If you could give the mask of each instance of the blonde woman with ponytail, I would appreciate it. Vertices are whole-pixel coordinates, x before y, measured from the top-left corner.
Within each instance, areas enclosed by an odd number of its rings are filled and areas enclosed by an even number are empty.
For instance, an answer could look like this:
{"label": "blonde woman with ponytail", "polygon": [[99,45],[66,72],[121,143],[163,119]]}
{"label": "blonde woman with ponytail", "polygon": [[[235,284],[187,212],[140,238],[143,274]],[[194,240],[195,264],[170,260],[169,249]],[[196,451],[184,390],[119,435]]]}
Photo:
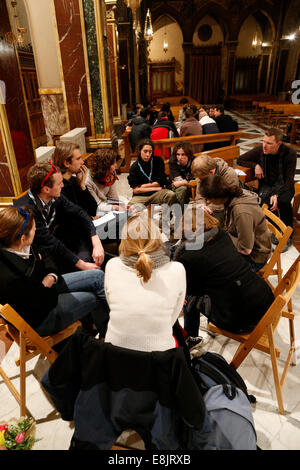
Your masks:
{"label": "blonde woman with ponytail", "polygon": [[171,261],[165,252],[159,229],[153,220],[141,213],[127,220],[122,232],[122,239],[119,249],[120,256],[112,259],[107,263],[105,271],[105,288],[106,296],[110,309],[110,317],[105,341],[117,346],[146,352],[155,351],[163,351],[176,347],[176,342],[173,336],[172,328],[177,320],[183,306],[186,290],[186,275],[182,263]]}

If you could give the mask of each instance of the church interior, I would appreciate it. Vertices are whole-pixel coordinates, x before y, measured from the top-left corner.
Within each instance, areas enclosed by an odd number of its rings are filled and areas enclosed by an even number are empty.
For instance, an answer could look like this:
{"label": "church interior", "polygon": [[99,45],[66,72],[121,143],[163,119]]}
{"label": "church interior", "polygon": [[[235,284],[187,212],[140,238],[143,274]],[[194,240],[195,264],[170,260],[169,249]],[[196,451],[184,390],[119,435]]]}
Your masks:
{"label": "church interior", "polygon": [[[37,162],[50,161],[58,141],[74,142],[80,146],[80,150],[85,159],[99,148],[113,148],[119,156],[117,189],[120,196],[129,200],[133,194],[127,180],[130,165],[137,158],[130,146],[127,124],[131,112],[139,102],[159,111],[163,103],[169,102],[176,122],[181,108],[180,100],[184,97],[198,108],[222,104],[226,112],[238,122],[238,134],[230,144],[232,165],[236,167],[236,158],[261,143],[266,130],[271,127],[281,128],[285,145],[296,150],[295,193],[293,201],[294,228],[292,246],[280,255],[284,275],[299,255],[300,245],[300,11],[298,0],[20,0],[0,0],[0,209],[11,205],[15,199],[28,190],[27,175],[29,168]],[[238,370],[257,401],[252,407],[258,445],[261,450],[300,450],[300,403],[298,390],[300,386],[300,285],[293,294],[294,328],[294,360],[288,370],[283,390],[284,412],[279,414],[270,356],[254,349]],[[63,420],[39,382],[49,363],[42,355],[27,362],[26,386],[27,406],[36,422],[36,441],[33,450],[68,450],[74,430],[72,422]],[[213,336],[206,328],[206,319],[201,317],[200,335],[204,337],[200,347],[221,354],[230,362],[236,348],[234,340],[220,335]],[[0,362],[17,388],[19,371],[15,363],[19,347],[0,330]],[[17,401],[0,376],[0,423],[20,415]],[[281,318],[276,330],[276,347],[280,348],[279,371],[283,370],[286,356],[290,350],[290,332],[287,318]],[[142,438],[133,430],[125,430],[115,445],[144,450]],[[277,276],[270,276],[272,285],[276,286]]]}

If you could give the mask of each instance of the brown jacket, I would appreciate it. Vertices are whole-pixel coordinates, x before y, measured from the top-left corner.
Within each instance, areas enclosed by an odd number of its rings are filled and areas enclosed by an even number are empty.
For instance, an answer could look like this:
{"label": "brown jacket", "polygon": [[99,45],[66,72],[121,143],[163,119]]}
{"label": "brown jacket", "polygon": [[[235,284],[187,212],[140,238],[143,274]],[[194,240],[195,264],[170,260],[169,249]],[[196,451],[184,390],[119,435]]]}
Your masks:
{"label": "brown jacket", "polygon": [[239,197],[235,197],[230,201],[229,205],[225,206],[225,228],[230,235],[234,244],[238,250],[251,250],[250,257],[255,263],[266,263],[271,255],[271,235],[263,212],[259,204],[259,199],[258,195],[251,191],[243,190],[243,195]]}
{"label": "brown jacket", "polygon": [[[236,173],[232,167],[228,166],[227,162],[220,158],[216,156],[217,166],[216,172],[215,174],[223,177],[227,184],[231,187],[235,186],[239,186],[239,179]],[[206,200],[201,195],[199,190],[200,186],[200,181],[196,188],[196,193],[195,200],[199,203],[201,203],[207,206],[213,210],[221,210],[225,207],[222,205],[208,204]]]}
{"label": "brown jacket", "polygon": [[[193,117],[191,117],[186,119],[183,123],[180,128],[180,136],[189,136],[202,135],[202,127],[198,120]],[[193,144],[193,152],[196,153],[202,152],[204,145],[202,144]]]}

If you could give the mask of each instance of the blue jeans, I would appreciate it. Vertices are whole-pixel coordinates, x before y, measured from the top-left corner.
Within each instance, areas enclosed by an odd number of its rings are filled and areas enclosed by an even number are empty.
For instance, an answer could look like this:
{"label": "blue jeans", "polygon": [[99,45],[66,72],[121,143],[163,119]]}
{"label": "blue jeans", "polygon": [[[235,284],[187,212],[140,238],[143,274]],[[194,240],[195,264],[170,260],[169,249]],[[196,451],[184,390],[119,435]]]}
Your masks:
{"label": "blue jeans", "polygon": [[104,289],[104,275],[103,271],[95,269],[64,274],[59,279],[56,286],[58,294],[58,301],[56,307],[50,311],[44,322],[35,329],[42,337],[62,330],[75,321],[79,320],[90,314],[92,317],[97,329],[101,336],[105,336],[106,328],[109,317],[109,310],[106,301]]}

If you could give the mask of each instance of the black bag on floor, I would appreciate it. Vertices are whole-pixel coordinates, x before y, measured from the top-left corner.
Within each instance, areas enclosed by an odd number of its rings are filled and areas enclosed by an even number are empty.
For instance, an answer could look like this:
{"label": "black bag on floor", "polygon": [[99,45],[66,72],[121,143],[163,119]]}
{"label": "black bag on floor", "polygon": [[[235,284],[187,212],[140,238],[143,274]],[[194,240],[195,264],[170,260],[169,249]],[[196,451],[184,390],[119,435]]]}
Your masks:
{"label": "black bag on floor", "polygon": [[256,402],[255,397],[249,396],[246,385],[239,373],[231,366],[227,362],[223,357],[215,353],[206,352],[199,357],[192,358],[192,369],[195,379],[204,398],[206,409],[206,416],[204,425],[201,430],[186,427],[186,433],[185,437],[187,449],[192,450],[257,450],[257,439],[250,402]]}

